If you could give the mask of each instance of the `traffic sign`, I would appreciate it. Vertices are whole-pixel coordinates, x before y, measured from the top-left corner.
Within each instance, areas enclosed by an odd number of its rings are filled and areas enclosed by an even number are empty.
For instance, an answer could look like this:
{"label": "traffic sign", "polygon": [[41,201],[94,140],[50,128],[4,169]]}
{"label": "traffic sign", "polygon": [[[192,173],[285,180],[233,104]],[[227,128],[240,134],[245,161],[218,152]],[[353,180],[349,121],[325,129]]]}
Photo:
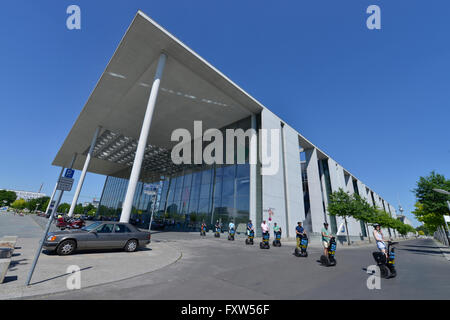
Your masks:
{"label": "traffic sign", "polygon": [[73,177],[75,170],[71,169],[66,169],[66,171],[64,177],[69,178],[73,178]]}
{"label": "traffic sign", "polygon": [[57,189],[57,190],[66,191],[71,191],[72,186],[74,181],[75,180],[71,178],[61,177],[58,182]]}

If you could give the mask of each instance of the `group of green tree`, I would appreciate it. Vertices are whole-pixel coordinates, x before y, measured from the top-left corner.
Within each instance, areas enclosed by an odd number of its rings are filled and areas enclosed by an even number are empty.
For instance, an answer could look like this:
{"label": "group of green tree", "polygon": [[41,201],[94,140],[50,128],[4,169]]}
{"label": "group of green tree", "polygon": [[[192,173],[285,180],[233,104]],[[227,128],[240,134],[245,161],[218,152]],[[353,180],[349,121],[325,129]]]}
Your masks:
{"label": "group of green tree", "polygon": [[449,210],[447,202],[450,198],[448,195],[434,191],[438,189],[444,190],[450,193],[450,180],[445,179],[444,175],[438,174],[433,171],[428,176],[420,177],[416,184],[416,188],[412,190],[416,197],[415,210],[412,212],[415,216],[417,220],[423,223],[419,230],[422,231],[426,234],[432,234],[437,231],[438,227],[445,226],[444,215],[449,215]]}
{"label": "group of green tree", "polygon": [[395,230],[400,234],[404,236],[410,232],[415,233],[416,231],[413,227],[396,218],[391,217],[391,215],[383,210],[375,206],[373,206],[365,199],[355,193],[351,194],[340,188],[339,190],[332,193],[329,198],[328,209],[330,215],[342,217],[344,219],[345,227],[347,234],[347,241],[350,243],[349,233],[348,232],[347,219],[351,217],[363,222],[370,241],[370,234],[368,228],[368,224],[378,224],[382,227]]}
{"label": "group of green tree", "polygon": [[[0,190],[0,206],[7,206],[12,208],[18,211],[22,211],[26,209],[30,212],[41,211],[45,212],[48,206],[50,199],[49,197],[42,197],[34,199],[27,200],[21,199],[17,199],[17,195],[14,191]],[[74,213],[82,215],[95,215],[97,209],[90,202],[88,205],[84,206],[80,203],[75,206]],[[57,212],[63,213],[67,213],[70,208],[70,204],[66,203],[63,203],[58,206]]]}
{"label": "group of green tree", "polygon": [[[77,215],[84,215],[93,216],[95,215],[97,210],[95,206],[93,204],[89,203],[88,205],[84,206],[80,203],[79,203],[75,206],[74,210],[74,214]],[[68,213],[70,209],[70,204],[66,203],[63,203],[58,206],[58,208],[57,212],[60,213]]]}
{"label": "group of green tree", "polygon": [[0,190],[0,207],[3,206],[9,206],[16,200],[17,196],[17,195],[14,191]]}
{"label": "group of green tree", "polygon": [[27,209],[31,212],[36,210],[40,210],[47,207],[49,201],[49,197],[43,197],[35,199],[26,200],[22,199],[17,199],[17,195],[14,191],[0,190],[0,206],[5,206],[10,207],[17,210],[22,210]]}

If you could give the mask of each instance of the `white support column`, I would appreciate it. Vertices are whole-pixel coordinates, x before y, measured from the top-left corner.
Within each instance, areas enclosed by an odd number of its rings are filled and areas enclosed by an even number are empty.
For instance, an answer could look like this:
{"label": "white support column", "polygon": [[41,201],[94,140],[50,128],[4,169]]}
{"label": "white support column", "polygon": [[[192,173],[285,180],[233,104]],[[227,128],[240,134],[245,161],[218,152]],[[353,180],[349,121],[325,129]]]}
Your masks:
{"label": "white support column", "polygon": [[254,131],[256,138],[254,139],[250,139],[250,187],[249,202],[250,200],[249,209],[249,218],[256,226],[257,222],[257,217],[256,213],[257,207],[257,156],[258,153],[257,148],[257,130],[256,115],[253,114],[251,117],[251,127]]}
{"label": "white support column", "polygon": [[97,140],[98,135],[100,131],[101,127],[99,125],[96,130],[92,139],[90,147],[88,152],[87,155],[77,186],[72,202],[68,215],[70,217],[72,217],[73,213],[79,197],[80,192],[84,182],[85,177],[91,158],[94,147]]}
{"label": "white support column", "polygon": [[152,86],[142,127],[133,165],[131,173],[120,219],[120,222],[129,222],[132,208],[133,200],[140,173],[143,160],[149,132],[157,98],[161,79],[167,57],[165,53],[161,53],[158,63],[156,72]]}
{"label": "white support column", "polygon": [[316,147],[311,149],[307,149],[305,150],[308,186],[310,202],[311,220],[312,232],[320,232],[324,222],[325,222],[324,217],[323,198],[321,187],[321,181],[319,173],[319,168],[317,152]]}

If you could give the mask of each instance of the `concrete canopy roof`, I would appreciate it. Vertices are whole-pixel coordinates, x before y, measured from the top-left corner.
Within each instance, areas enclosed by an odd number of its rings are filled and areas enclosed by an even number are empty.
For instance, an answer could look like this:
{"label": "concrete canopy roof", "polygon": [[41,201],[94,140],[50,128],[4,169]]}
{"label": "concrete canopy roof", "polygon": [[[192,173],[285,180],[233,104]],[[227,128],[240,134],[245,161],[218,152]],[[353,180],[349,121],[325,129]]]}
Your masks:
{"label": "concrete canopy roof", "polygon": [[[171,133],[178,128],[188,129],[193,136],[193,120],[203,120],[203,130],[210,128],[220,128],[251,115],[260,113],[264,107],[230,80],[190,49],[166,31],[143,13],[139,11],[132,22],[97,84],[56,156],[52,164],[58,166],[68,166],[75,152],[78,155],[73,168],[78,170],[82,169],[90,143],[97,126],[102,127],[88,171],[104,175],[123,176],[130,167],[130,162],[118,161],[119,157],[101,157],[101,149],[105,149],[105,145],[100,145],[100,138],[114,135],[115,139],[125,137],[129,144],[119,146],[120,142],[108,141],[108,145],[116,144],[115,152],[125,148],[132,156],[139,136],[158,59],[162,51],[168,56],[161,83],[147,144],[160,151],[158,155],[166,153],[178,142],[170,142]],[[143,161],[151,162],[151,155]]]}

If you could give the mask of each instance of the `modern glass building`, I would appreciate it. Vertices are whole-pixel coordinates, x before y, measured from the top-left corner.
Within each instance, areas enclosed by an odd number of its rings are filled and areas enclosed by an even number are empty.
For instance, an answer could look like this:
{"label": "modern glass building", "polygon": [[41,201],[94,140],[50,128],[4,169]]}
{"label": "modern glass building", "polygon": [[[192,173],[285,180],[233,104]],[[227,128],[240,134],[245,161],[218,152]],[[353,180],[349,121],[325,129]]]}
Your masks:
{"label": "modern glass building", "polygon": [[[225,227],[231,219],[242,229],[249,219],[249,192],[250,172],[248,146],[248,139],[244,147],[245,153],[245,163],[229,165],[225,164],[201,165],[196,168],[181,167],[177,172],[169,176],[161,176],[161,180],[156,183],[158,190],[156,198],[145,193],[146,183],[139,181],[133,201],[131,220],[139,226],[148,227],[153,210],[153,228],[158,228],[166,230],[198,230],[203,221],[212,228],[216,221],[220,221]],[[114,219],[120,217],[128,183],[128,179],[107,176],[97,215]],[[246,118],[222,129],[225,134],[225,129],[234,129],[239,128],[245,130],[250,129],[250,118]],[[226,144],[226,136],[224,133],[225,140],[224,147]]]}
{"label": "modern glass building", "polygon": [[[146,15],[139,11],[136,15],[54,160],[53,165],[82,170],[73,201],[75,205],[87,171],[107,176],[97,215],[132,222],[147,228],[153,211],[153,227],[168,230],[197,230],[203,220],[211,227],[218,219],[225,227],[231,219],[235,222],[239,231],[245,229],[246,222],[251,218],[258,230],[262,220],[276,222],[283,230],[283,237],[294,237],[297,221],[302,221],[310,234],[319,234],[324,222],[328,222],[333,232],[338,232],[343,224],[342,218],[330,216],[327,209],[330,194],[340,189],[358,194],[373,205],[395,216],[395,209],[354,175],[206,61]],[[224,134],[229,128],[251,133],[244,141],[224,135],[223,161],[217,161],[220,156],[219,150],[214,149],[215,162],[197,161],[196,144],[203,151],[210,147],[211,138],[205,139],[209,130],[218,130]],[[181,141],[174,132],[181,129],[189,134],[189,141],[185,141],[194,152],[183,151],[191,161],[176,163],[171,155]],[[366,237],[369,230],[365,224],[354,219],[348,219],[348,233],[356,239]],[[232,139],[234,143],[233,154],[225,147]],[[269,155],[270,161],[264,161],[262,155]],[[152,190],[154,185],[158,186],[156,196]],[[195,127],[200,121],[201,127],[200,133]]]}

